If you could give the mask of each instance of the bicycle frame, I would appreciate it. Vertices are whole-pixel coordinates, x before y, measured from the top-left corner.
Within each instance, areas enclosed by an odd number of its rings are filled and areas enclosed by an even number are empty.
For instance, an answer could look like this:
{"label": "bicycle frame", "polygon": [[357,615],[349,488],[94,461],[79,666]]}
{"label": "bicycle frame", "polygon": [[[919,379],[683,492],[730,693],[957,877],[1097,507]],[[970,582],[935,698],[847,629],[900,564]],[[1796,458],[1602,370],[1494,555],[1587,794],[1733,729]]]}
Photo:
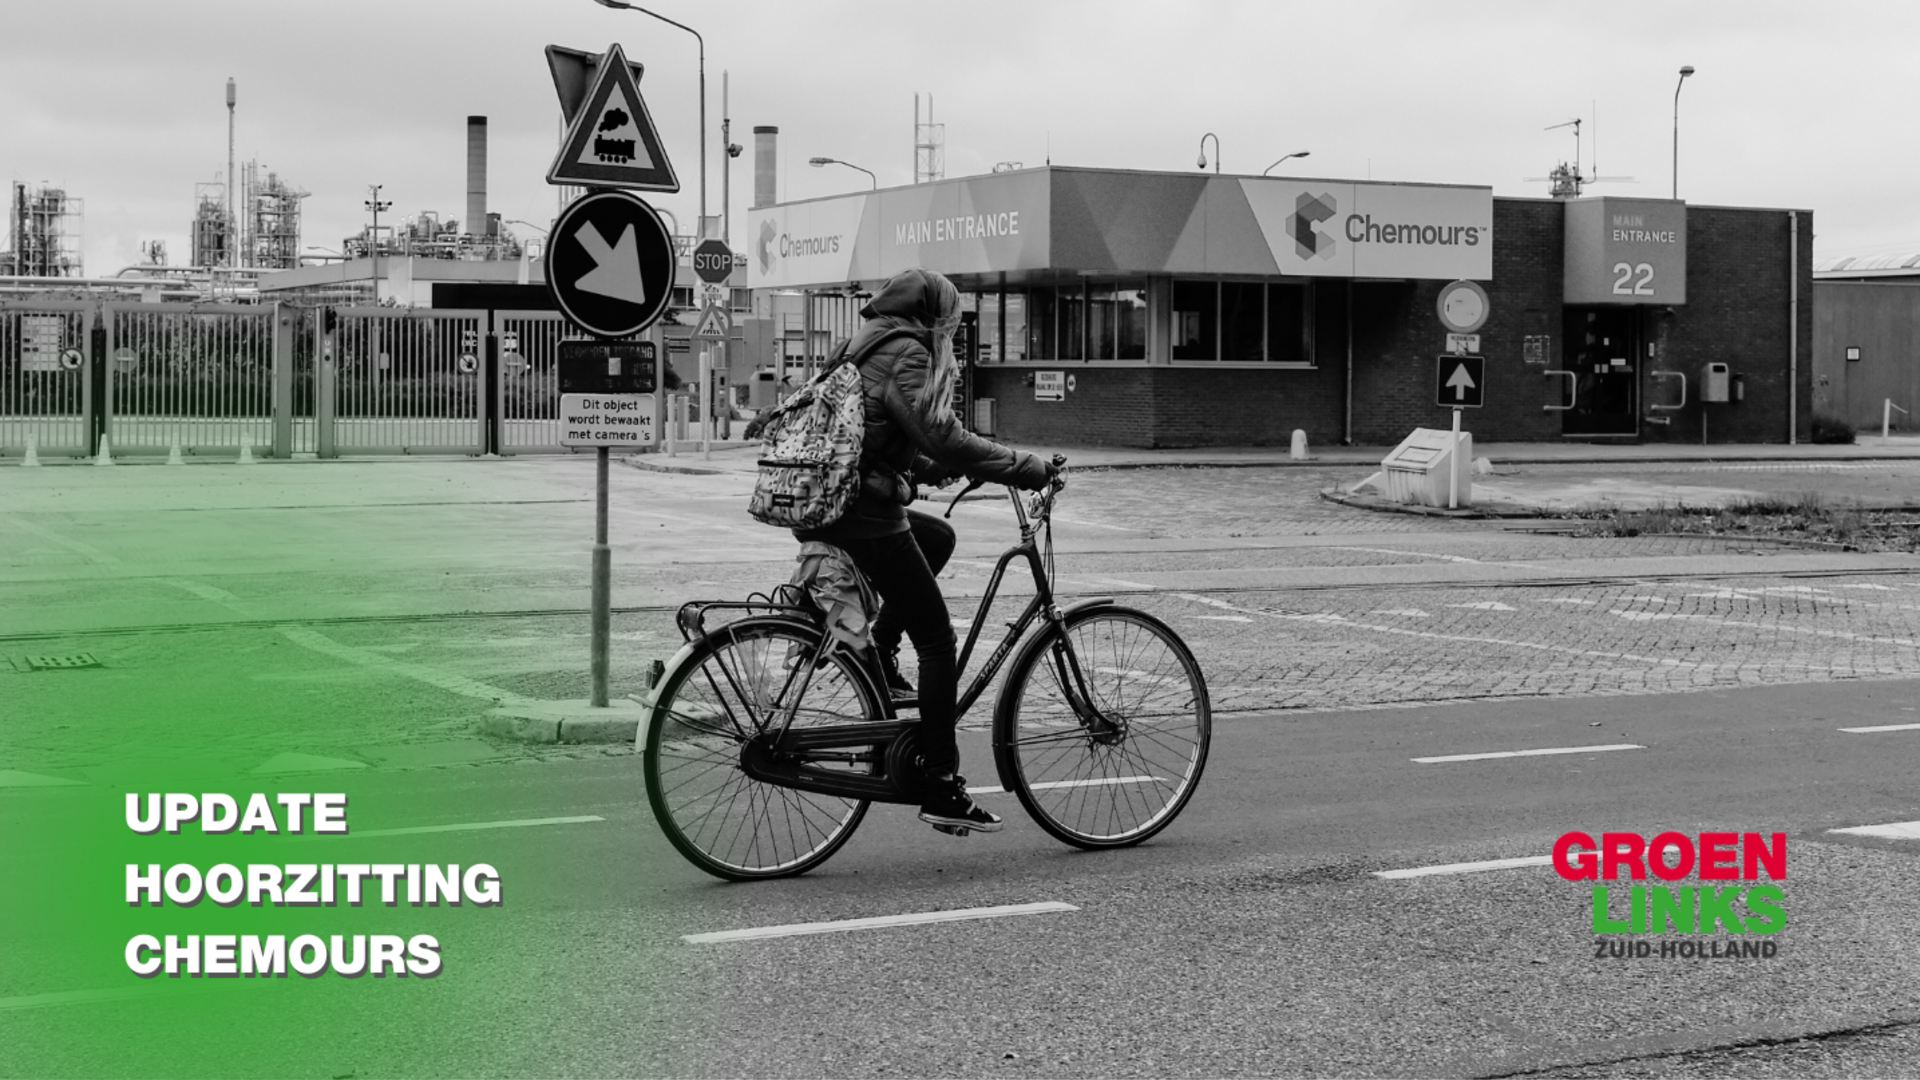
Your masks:
{"label": "bicycle frame", "polygon": [[[788,681],[774,701],[775,715],[756,718],[757,731],[739,731],[743,739],[742,768],[757,779],[822,794],[889,802],[916,802],[920,794],[900,779],[906,755],[902,740],[917,730],[918,720],[900,720],[873,656],[855,656],[853,666],[880,704],[884,720],[793,729],[793,719],[816,671],[839,646],[825,635],[803,664],[789,671]],[[1010,630],[956,701],[956,716],[967,715],[1022,643],[1030,643],[1027,632],[1038,620],[1060,627],[1073,612],[1114,603],[1112,597],[1087,598],[1062,609],[1057,603],[1039,536],[1051,513],[1037,520],[1030,517],[1018,491],[1008,488],[1020,531],[1020,540],[1000,555],[981,598],[955,668],[963,672],[976,647],[1007,570],[1016,558],[1025,557],[1035,584],[1035,594],[1018,617],[1007,624]],[[1061,633],[1054,636],[1057,671],[1071,703],[1097,736],[1113,726],[1092,704],[1071,641]],[[704,627],[703,616],[708,608],[764,608],[817,630],[817,623],[794,605],[721,602],[683,609],[680,621],[683,635]],[[885,764],[886,772],[869,777],[816,767],[824,762]],[[738,699],[751,700],[733,673],[722,668]],[[777,703],[791,692],[791,699],[782,710]]]}

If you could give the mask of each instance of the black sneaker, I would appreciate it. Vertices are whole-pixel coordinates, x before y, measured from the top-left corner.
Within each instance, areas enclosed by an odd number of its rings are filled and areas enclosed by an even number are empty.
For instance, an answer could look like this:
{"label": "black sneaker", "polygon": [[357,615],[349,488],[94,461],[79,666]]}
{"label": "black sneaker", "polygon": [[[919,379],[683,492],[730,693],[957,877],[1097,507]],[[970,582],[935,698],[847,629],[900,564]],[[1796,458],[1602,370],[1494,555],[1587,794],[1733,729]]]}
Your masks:
{"label": "black sneaker", "polygon": [[914,698],[915,694],[915,687],[905,679],[898,666],[898,647],[891,649],[876,648],[886,687],[891,697],[897,700]]}
{"label": "black sneaker", "polygon": [[938,830],[964,836],[970,831],[993,832],[1002,828],[1002,819],[974,802],[966,790],[964,777],[957,777],[950,781],[935,781],[935,790],[924,800],[919,816]]}

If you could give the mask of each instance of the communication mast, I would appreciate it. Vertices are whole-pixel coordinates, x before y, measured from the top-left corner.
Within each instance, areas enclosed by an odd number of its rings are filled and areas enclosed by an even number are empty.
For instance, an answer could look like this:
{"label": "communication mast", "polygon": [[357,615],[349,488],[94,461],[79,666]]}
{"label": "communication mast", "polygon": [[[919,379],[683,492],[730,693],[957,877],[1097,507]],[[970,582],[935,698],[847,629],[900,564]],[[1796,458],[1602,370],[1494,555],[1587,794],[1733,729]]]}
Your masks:
{"label": "communication mast", "polygon": [[920,119],[920,95],[916,92],[914,98],[915,120],[915,183],[932,182],[944,178],[944,124],[933,123],[933,96],[929,93],[927,97],[927,120],[923,123]]}

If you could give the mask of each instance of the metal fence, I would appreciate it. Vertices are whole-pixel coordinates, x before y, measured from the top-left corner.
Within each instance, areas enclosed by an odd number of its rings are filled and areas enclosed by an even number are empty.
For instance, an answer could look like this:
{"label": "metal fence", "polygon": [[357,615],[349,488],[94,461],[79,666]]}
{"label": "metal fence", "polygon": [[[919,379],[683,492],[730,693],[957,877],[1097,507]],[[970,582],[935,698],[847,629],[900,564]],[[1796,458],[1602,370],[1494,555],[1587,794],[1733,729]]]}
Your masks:
{"label": "metal fence", "polygon": [[481,365],[486,351],[484,311],[419,309],[334,308],[331,331],[323,324],[317,395],[320,456],[355,454],[484,453],[485,447]]}
{"label": "metal fence", "polygon": [[127,301],[0,299],[0,458],[93,456],[105,442],[113,456],[265,457],[421,454],[562,453],[557,364],[560,341],[577,335],[555,312],[220,304],[164,304]]}
{"label": "metal fence", "polygon": [[30,304],[0,301],[0,456],[23,457],[31,446],[39,454],[80,456],[91,452],[94,382],[89,376],[94,369],[91,329],[94,305],[81,301],[46,301]]}

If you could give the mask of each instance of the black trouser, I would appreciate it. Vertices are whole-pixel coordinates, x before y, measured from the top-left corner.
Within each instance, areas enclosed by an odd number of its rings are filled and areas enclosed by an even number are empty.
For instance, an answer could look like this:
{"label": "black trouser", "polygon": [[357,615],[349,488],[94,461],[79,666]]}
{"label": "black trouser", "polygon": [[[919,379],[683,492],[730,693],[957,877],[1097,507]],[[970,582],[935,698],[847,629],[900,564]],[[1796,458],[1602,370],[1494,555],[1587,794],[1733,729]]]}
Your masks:
{"label": "black trouser", "polygon": [[873,539],[834,540],[864,573],[884,603],[873,627],[874,646],[884,652],[898,648],[903,632],[913,643],[919,662],[917,685],[922,755],[925,768],[933,776],[956,772],[959,758],[955,737],[957,678],[957,646],[948,611],[935,577],[955,550],[955,531],[940,518],[909,510],[909,531]]}

